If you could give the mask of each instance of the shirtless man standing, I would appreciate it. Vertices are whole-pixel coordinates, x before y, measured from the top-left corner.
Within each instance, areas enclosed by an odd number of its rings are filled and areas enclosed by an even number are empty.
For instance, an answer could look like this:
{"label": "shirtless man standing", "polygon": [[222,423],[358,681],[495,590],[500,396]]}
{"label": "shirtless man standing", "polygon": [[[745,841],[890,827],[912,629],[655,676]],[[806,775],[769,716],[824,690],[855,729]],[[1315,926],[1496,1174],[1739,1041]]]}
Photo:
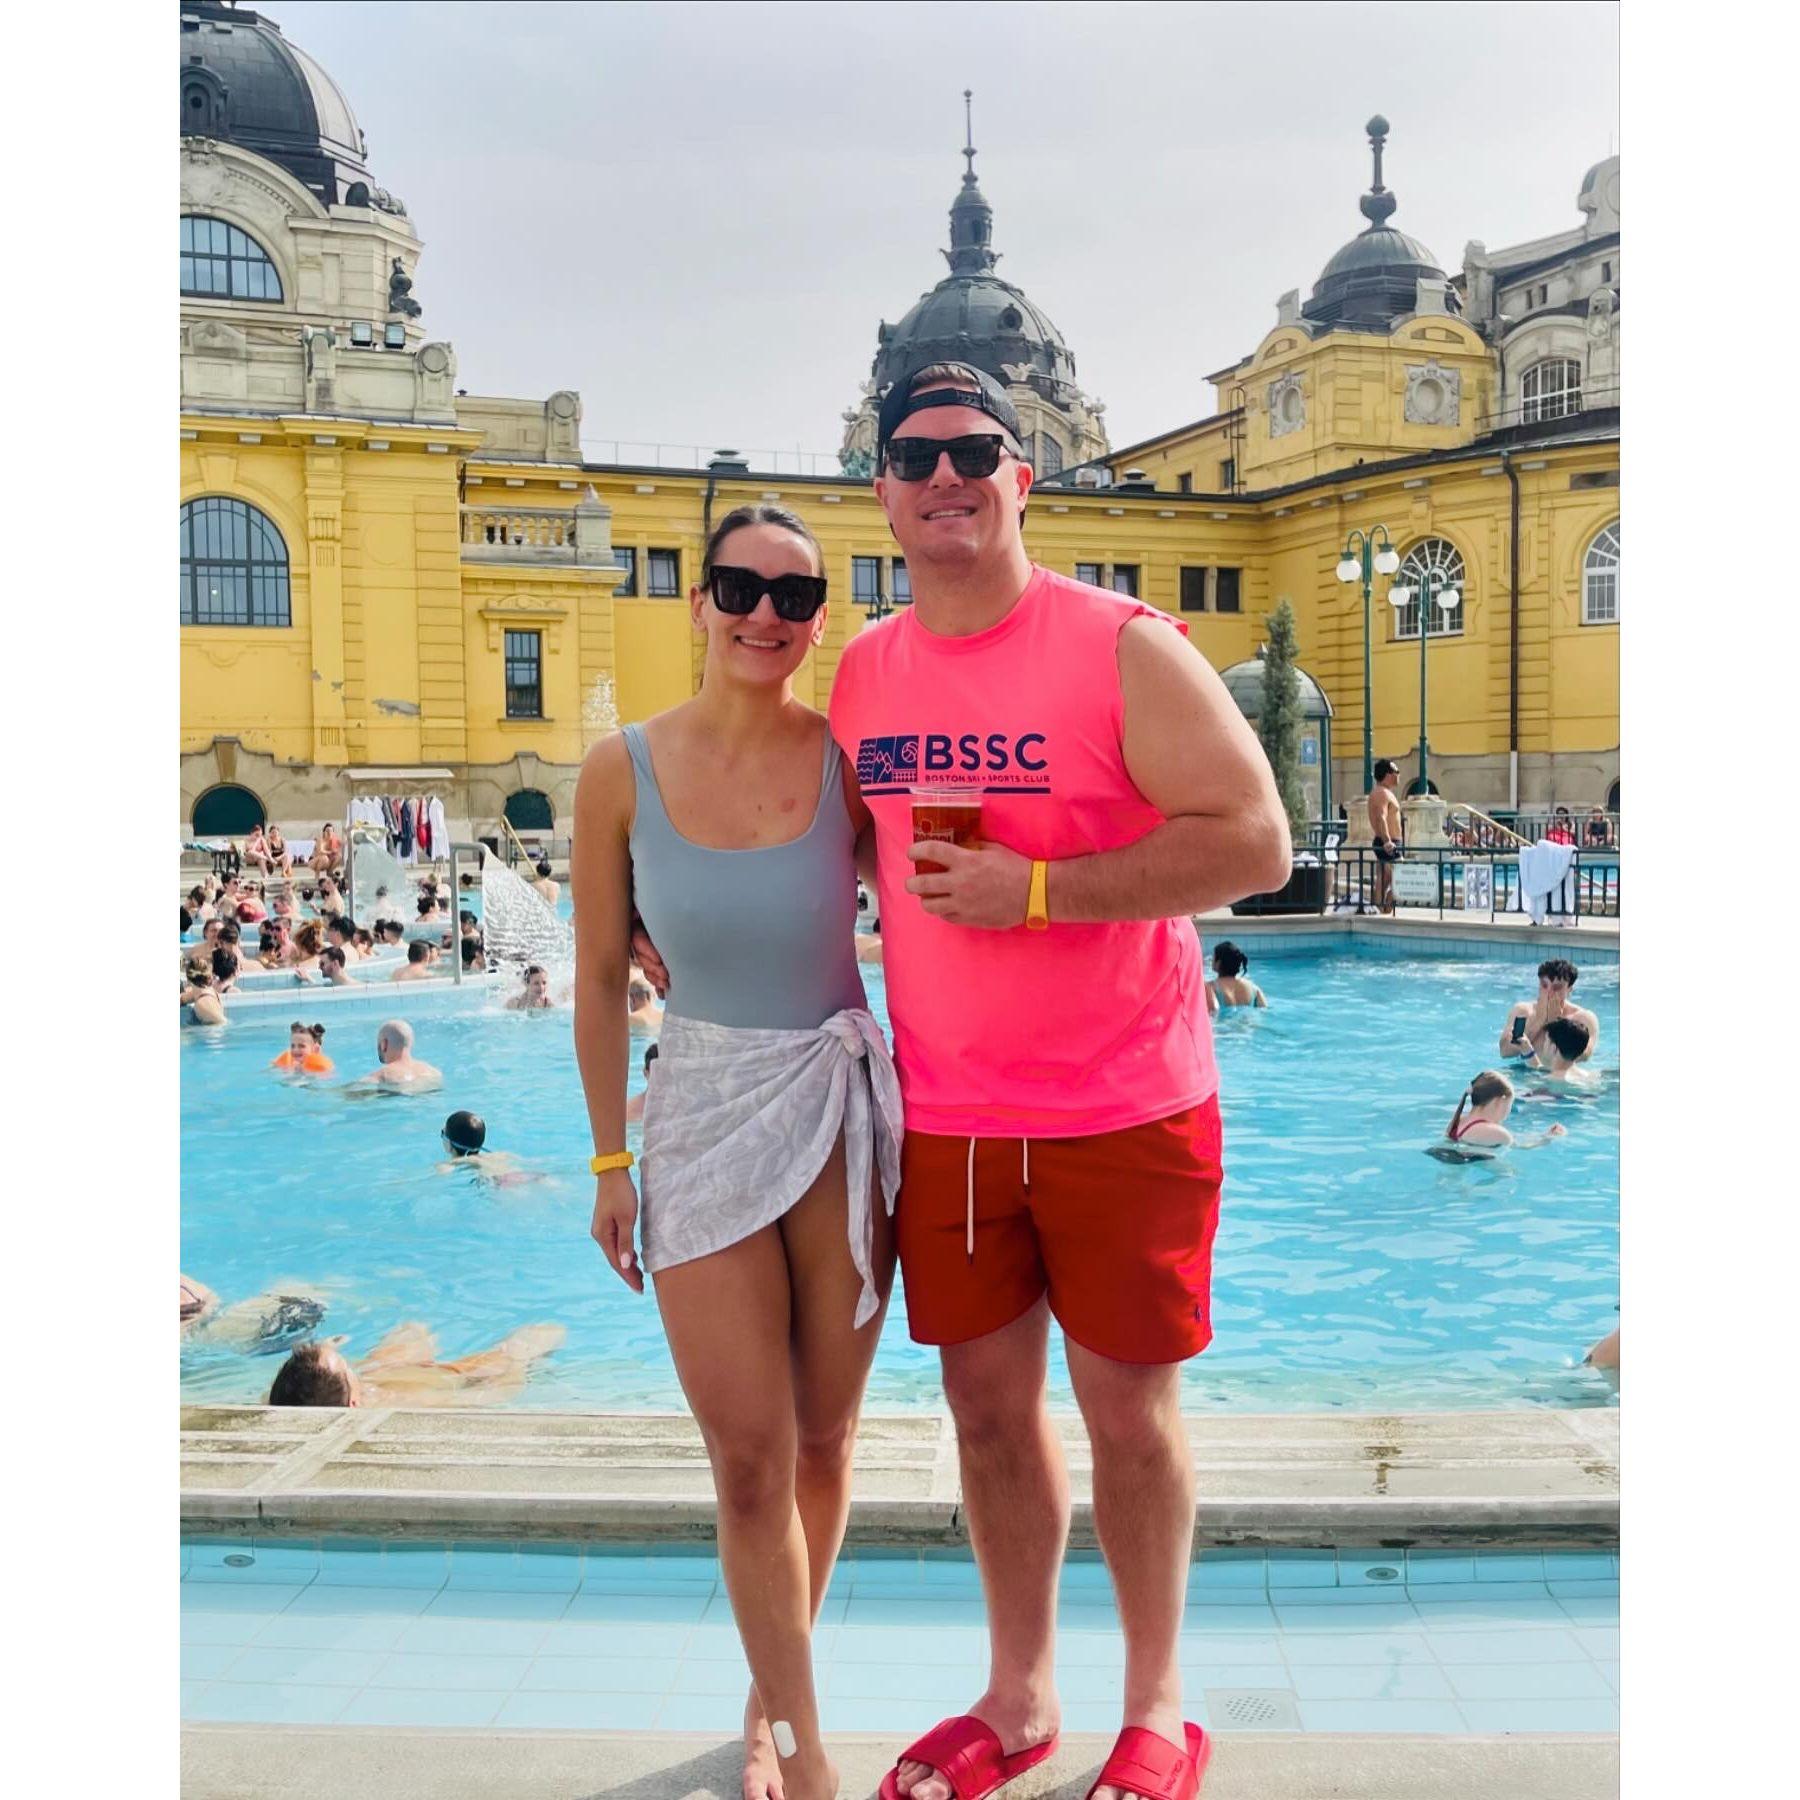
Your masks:
{"label": "shirtless man standing", "polygon": [[1376,903],[1381,913],[1392,914],[1394,910],[1392,864],[1402,860],[1401,816],[1396,793],[1399,768],[1392,760],[1382,759],[1374,766],[1375,784],[1367,798],[1374,851],[1377,859],[1376,878]]}

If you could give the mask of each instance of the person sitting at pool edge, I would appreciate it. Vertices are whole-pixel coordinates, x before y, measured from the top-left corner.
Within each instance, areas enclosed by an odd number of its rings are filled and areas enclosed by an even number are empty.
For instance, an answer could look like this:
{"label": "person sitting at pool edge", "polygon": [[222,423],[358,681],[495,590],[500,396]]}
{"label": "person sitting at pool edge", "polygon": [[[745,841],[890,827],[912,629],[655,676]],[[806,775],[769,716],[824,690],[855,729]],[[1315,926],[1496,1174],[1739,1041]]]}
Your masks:
{"label": "person sitting at pool edge", "polygon": [[272,1406],[461,1405],[511,1399],[524,1389],[532,1365],[559,1347],[567,1334],[562,1326],[548,1323],[524,1327],[483,1353],[438,1363],[432,1336],[422,1324],[410,1323],[396,1327],[354,1368],[341,1356],[342,1337],[303,1344],[289,1355],[274,1379],[267,1402]]}
{"label": "person sitting at pool edge", "polygon": [[421,1092],[441,1087],[443,1078],[439,1069],[412,1056],[414,1033],[408,1022],[396,1019],[383,1022],[378,1031],[376,1045],[379,1067],[353,1085],[389,1087],[405,1091]]}
{"label": "person sitting at pool edge", "polygon": [[1536,1148],[1549,1139],[1565,1135],[1565,1127],[1553,1123],[1542,1136],[1518,1139],[1503,1125],[1514,1104],[1515,1094],[1512,1083],[1505,1074],[1489,1069],[1478,1074],[1465,1091],[1445,1132],[1447,1141],[1471,1149]]}
{"label": "person sitting at pool edge", "polygon": [[395,970],[390,979],[395,982],[429,979],[431,966],[435,953],[433,946],[423,939],[415,939],[408,947],[406,964]]}
{"label": "person sitting at pool edge", "polygon": [[549,978],[544,968],[534,964],[525,969],[523,990],[504,1003],[507,1010],[549,1010],[554,1006],[549,990]]}
{"label": "person sitting at pool edge", "polygon": [[326,1027],[319,1023],[308,1025],[300,1021],[291,1023],[289,1048],[272,1062],[271,1067],[285,1071],[296,1071],[312,1074],[327,1074],[334,1072],[335,1064],[321,1050]]}
{"label": "person sitting at pool edge", "polygon": [[1573,1003],[1569,996],[1579,976],[1575,965],[1565,958],[1549,958],[1538,966],[1539,992],[1535,1002],[1517,1002],[1510,1010],[1498,1044],[1502,1057],[1544,1058],[1547,1024],[1554,1018],[1567,1016],[1586,1026],[1590,1041],[1580,1060],[1590,1059],[1599,1039],[1599,1022],[1593,1013]]}
{"label": "person sitting at pool edge", "polygon": [[1249,965],[1249,957],[1231,941],[1221,941],[1215,948],[1212,959],[1215,979],[1206,984],[1208,1011],[1216,1016],[1225,1007],[1266,1008],[1268,1003],[1261,989],[1244,977]]}

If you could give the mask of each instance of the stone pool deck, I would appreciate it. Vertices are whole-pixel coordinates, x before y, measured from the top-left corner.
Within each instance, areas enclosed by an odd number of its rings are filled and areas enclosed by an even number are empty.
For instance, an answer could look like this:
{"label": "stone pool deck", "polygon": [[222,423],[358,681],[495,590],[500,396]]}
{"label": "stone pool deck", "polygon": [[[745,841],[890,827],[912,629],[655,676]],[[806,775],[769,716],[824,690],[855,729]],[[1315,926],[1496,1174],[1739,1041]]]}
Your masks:
{"label": "stone pool deck", "polygon": [[[190,1531],[524,1539],[710,1539],[715,1524],[710,1474],[698,1430],[688,1416],[509,1410],[322,1410],[188,1405],[181,1412],[182,1526]],[[1187,1419],[1199,1490],[1196,1544],[1322,1547],[1403,1544],[1582,1546],[1618,1541],[1618,1411],[1598,1408],[1404,1414],[1200,1414]],[[865,1416],[857,1454],[850,1541],[944,1546],[966,1543],[953,1430],[946,1416],[893,1414]],[[1092,1545],[1091,1454],[1079,1417],[1059,1417],[1075,1494],[1074,1543]]]}
{"label": "stone pool deck", "polygon": [[[259,1726],[185,1726],[182,1735],[182,1800],[445,1800],[738,1800],[741,1762],[737,1746],[706,1735],[563,1732],[424,1730]],[[1618,1744],[1612,1737],[1543,1735],[1447,1737],[1220,1732],[1204,1788],[1205,1800],[1614,1800],[1618,1789]],[[1008,1788],[1020,1800],[1081,1800],[1111,1742],[1099,1736],[1070,1735],[1046,1769],[1049,1782]],[[871,1796],[901,1747],[899,1740],[834,1734],[829,1741],[840,1770],[844,1800]]]}

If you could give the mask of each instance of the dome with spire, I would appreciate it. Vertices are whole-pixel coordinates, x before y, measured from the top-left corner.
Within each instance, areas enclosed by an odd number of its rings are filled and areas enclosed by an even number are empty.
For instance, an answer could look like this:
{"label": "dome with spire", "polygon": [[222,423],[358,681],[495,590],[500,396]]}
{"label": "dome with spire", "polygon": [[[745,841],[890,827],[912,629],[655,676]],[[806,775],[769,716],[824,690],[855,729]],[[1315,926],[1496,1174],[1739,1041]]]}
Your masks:
{"label": "dome with spire", "polygon": [[[846,414],[845,468],[860,470],[873,446],[873,408],[889,387],[935,361],[963,361],[986,371],[1010,389],[1041,462],[1056,468],[1100,454],[1107,447],[1097,405],[1077,387],[1075,359],[1053,321],[1017,287],[996,275],[999,254],[992,248],[993,210],[975,178],[970,91],[965,90],[965,171],[949,212],[948,274],[893,324],[883,321],[862,407]],[[1034,432],[1029,421],[1041,408],[1048,431]]]}
{"label": "dome with spire", "polygon": [[1388,224],[1398,205],[1396,196],[1382,184],[1382,155],[1390,125],[1378,114],[1366,124],[1373,157],[1373,179],[1370,191],[1362,196],[1358,207],[1369,222],[1364,230],[1338,250],[1326,265],[1300,315],[1318,326],[1385,332],[1397,318],[1413,313],[1417,304],[1417,283],[1422,279],[1442,281],[1446,275],[1424,244]]}
{"label": "dome with spire", "polygon": [[344,203],[352,187],[368,188],[365,138],[341,89],[313,58],[287,40],[276,23],[228,0],[180,0],[180,132],[183,137],[205,137],[236,144],[287,169],[329,206]]}

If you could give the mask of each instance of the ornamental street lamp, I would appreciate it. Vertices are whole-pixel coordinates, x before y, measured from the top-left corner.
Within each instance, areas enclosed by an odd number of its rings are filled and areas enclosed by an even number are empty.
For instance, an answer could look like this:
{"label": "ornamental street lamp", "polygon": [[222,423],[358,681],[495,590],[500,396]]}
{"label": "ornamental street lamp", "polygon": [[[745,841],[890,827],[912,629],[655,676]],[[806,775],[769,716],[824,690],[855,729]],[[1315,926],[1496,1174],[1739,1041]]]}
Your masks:
{"label": "ornamental street lamp", "polygon": [[1373,791],[1372,712],[1372,650],[1371,597],[1373,576],[1377,573],[1390,577],[1397,572],[1401,560],[1392,547],[1385,525],[1378,524],[1368,529],[1352,528],[1336,573],[1341,583],[1361,582],[1364,617],[1363,748],[1365,795]]}
{"label": "ornamental street lamp", "polygon": [[1416,600],[1418,604],[1417,626],[1420,643],[1420,718],[1418,794],[1429,794],[1427,730],[1427,620],[1433,600],[1447,618],[1460,605],[1461,593],[1452,585],[1447,570],[1434,565],[1423,568],[1417,589],[1398,585],[1390,587],[1388,599],[1399,611]]}

